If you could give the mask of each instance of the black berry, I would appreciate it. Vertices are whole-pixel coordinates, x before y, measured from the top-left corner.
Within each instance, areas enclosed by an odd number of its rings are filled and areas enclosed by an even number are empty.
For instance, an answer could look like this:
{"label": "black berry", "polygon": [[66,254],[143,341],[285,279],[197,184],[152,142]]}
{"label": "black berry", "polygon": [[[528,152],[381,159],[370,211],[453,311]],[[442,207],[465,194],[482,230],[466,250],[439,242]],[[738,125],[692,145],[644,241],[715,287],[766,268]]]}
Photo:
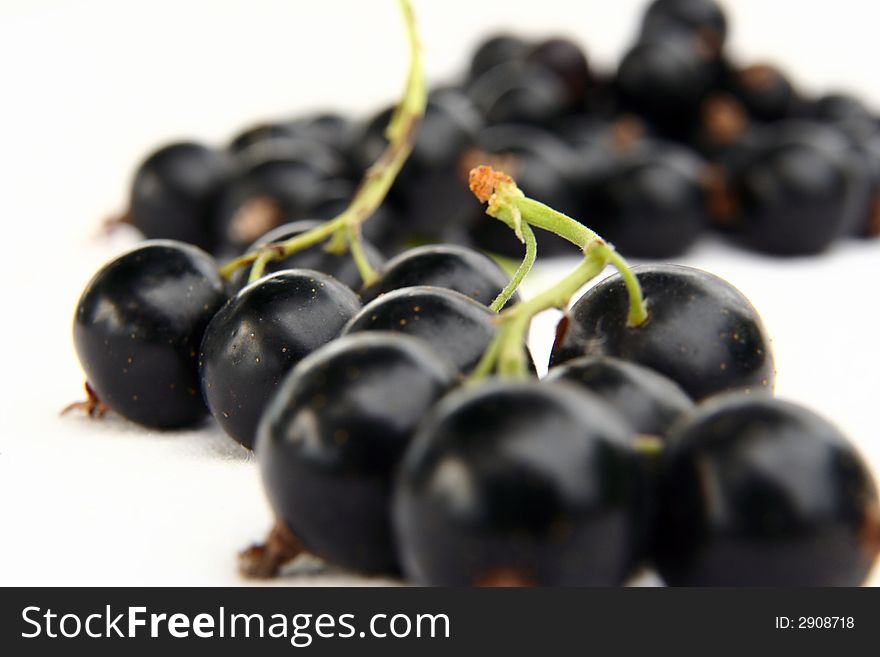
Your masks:
{"label": "black berry", "polygon": [[262,278],[245,287],[216,314],[205,332],[199,359],[202,392],[211,412],[225,432],[248,448],[252,447],[260,417],[282,378],[302,358],[337,336],[344,325],[360,308],[360,302],[354,292],[328,275],[311,270],[284,270]]}
{"label": "black berry", "polygon": [[75,347],[90,387],[105,405],[130,420],[149,427],[172,429],[193,425],[208,414],[199,392],[198,349],[208,323],[226,299],[223,282],[217,272],[217,264],[210,256],[193,246],[171,241],[151,241],[117,258],[102,268],[87,285],[77,305],[73,328]]}
{"label": "black berry", "polygon": [[280,387],[261,422],[256,451],[267,494],[275,514],[309,551],[333,563],[359,571],[393,573],[399,570],[390,532],[389,502],[392,475],[420,420],[442,394],[453,384],[455,370],[420,340],[404,335],[385,333],[367,333],[340,338],[301,361]]}

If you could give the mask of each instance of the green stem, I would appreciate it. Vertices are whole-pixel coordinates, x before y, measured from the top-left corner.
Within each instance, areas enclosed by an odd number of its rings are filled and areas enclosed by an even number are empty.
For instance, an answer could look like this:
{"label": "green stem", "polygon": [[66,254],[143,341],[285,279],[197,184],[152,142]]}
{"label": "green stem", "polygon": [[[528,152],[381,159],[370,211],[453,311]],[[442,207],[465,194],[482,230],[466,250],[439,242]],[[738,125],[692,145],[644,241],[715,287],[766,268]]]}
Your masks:
{"label": "green stem", "polygon": [[[335,236],[346,240],[364,283],[369,285],[378,275],[364,254],[360,227],[382,203],[413,148],[427,103],[427,94],[415,21],[409,0],[399,0],[408,38],[410,65],[403,96],[396,108],[386,132],[389,142],[377,160],[366,172],[347,208],[338,216],[312,229],[283,242],[263,247],[234,260],[220,268],[221,275],[228,278],[239,268],[253,264],[249,281],[260,277],[269,261],[283,258]],[[332,244],[339,246],[335,238]]]}
{"label": "green stem", "polygon": [[360,224],[348,224],[346,227],[346,233],[351,253],[363,282],[364,286],[368,286],[375,282],[378,277],[378,274],[371,264],[365,252],[360,234]]}
{"label": "green stem", "polygon": [[583,251],[584,259],[576,269],[548,290],[499,314],[500,331],[471,375],[471,379],[479,379],[494,372],[507,377],[527,377],[528,373],[524,343],[532,318],[542,311],[553,308],[565,309],[576,293],[588,282],[600,274],[609,263],[618,269],[624,281],[629,299],[628,326],[635,327],[647,321],[647,312],[639,283],[623,257],[593,231],[568,216],[532,199],[525,197],[510,177],[483,165],[471,171],[469,185],[478,199],[489,204],[487,213],[514,229],[526,243],[526,255],[522,265],[503,293],[492,305],[495,310],[503,305],[526,275],[534,260],[536,248],[530,226],[536,226],[554,233],[578,246]]}
{"label": "green stem", "polygon": [[582,250],[592,241],[600,239],[596,233],[574,219],[542,203],[526,197],[511,199],[512,204],[520,210],[523,221],[553,233],[574,244]]}
{"label": "green stem", "polygon": [[609,248],[609,263],[617,269],[623,279],[629,298],[629,310],[627,320],[627,326],[632,328],[637,327],[645,323],[648,318],[647,306],[643,299],[640,285],[637,278],[622,256],[612,248]]}
{"label": "green stem", "polygon": [[618,270],[623,278],[629,297],[629,310],[626,324],[632,328],[643,324],[647,319],[647,311],[638,281],[623,257],[603,241],[599,235],[570,217],[541,203],[525,197],[516,197],[511,199],[511,203],[519,210],[523,223],[527,223],[547,230],[573,243],[585,252],[594,244],[602,244],[609,254],[608,262]]}
{"label": "green stem", "polygon": [[574,219],[544,204],[524,196],[511,178],[505,174],[493,171],[490,167],[477,167],[471,171],[470,186],[479,199],[489,203],[487,213],[520,232],[524,225],[536,226],[553,233],[576,245],[585,253],[597,243],[609,251],[608,262],[618,269],[624,280],[630,300],[627,325],[633,328],[642,324],[647,320],[647,311],[638,280],[632,273],[624,258],[615,252],[612,246],[606,244],[599,235]]}
{"label": "green stem", "polygon": [[490,306],[490,310],[498,312],[503,308],[518,288],[531,269],[537,257],[537,243],[533,232],[528,224],[522,224],[522,232],[526,248],[524,259],[510,280],[508,284],[495,299]]}

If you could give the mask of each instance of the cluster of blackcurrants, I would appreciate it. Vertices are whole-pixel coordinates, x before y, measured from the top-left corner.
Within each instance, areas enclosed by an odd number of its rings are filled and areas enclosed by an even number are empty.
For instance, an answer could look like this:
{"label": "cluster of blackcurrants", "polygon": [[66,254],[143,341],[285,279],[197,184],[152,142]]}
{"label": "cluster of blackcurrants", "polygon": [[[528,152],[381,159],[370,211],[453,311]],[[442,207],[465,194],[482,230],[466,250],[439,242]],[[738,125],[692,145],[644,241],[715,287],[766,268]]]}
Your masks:
{"label": "cluster of blackcurrants", "polygon": [[[499,315],[509,278],[474,244],[506,252],[502,236],[520,252],[533,223],[577,242],[589,266],[596,249],[610,249],[581,225],[507,188],[487,217],[459,172],[488,159],[516,172],[525,191],[563,209],[572,189],[571,149],[547,128],[590,121],[570,114],[603,98],[622,103],[625,64],[613,85],[595,83],[569,42],[551,41],[532,48],[507,38],[492,40],[477,52],[468,88],[434,91],[413,152],[385,204],[363,227],[383,249],[469,225],[456,214],[466,195],[479,222],[466,231],[471,246],[447,244],[407,248],[388,261],[367,241],[362,255],[379,274],[373,281],[348,253],[331,252],[318,243],[289,254],[284,247],[345,207],[355,185],[352,173],[384,149],[383,115],[354,143],[342,119],[326,116],[250,131],[223,153],[190,144],[164,149],[143,166],[135,182],[129,217],[153,239],[108,263],[90,281],[77,305],[73,337],[95,413],[107,408],[146,427],[174,429],[197,425],[209,412],[228,435],[255,452],[277,524],[266,543],[243,554],[243,568],[252,575],[271,575],[300,550],[358,572],[401,575],[417,583],[453,585],[614,585],[624,583],[649,564],[671,585],[856,585],[863,581],[880,548],[880,510],[875,482],[854,448],[838,430],[808,410],[772,397],[775,373],[769,340],[755,308],[730,284],[706,272],[670,264],[626,268],[590,289],[559,322],[547,377],[539,381],[531,358],[521,371],[486,367],[513,343],[520,357],[528,351],[511,318],[524,330],[534,310],[561,305],[556,297],[540,308],[513,295]],[[657,158],[657,169],[621,195],[635,215],[679,221],[675,178],[695,156],[656,138],[644,139],[633,119],[596,123],[587,142],[622,151],[590,161],[610,175],[644,158]],[[717,44],[712,3],[657,0],[648,12],[641,47],[654,43],[648,35]],[[202,249],[222,254],[275,253],[275,259],[242,260],[235,272]],[[631,229],[659,244],[666,239],[638,221]],[[515,203],[521,224],[504,220],[501,203]],[[652,116],[652,131],[675,132],[670,122]],[[644,191],[663,190],[664,203],[645,202]],[[634,293],[644,316],[633,324]],[[688,231],[672,227],[676,239],[688,242]]]}
{"label": "cluster of blackcurrants", "polygon": [[653,563],[669,585],[859,585],[880,549],[880,509],[872,476],[852,446],[834,427],[804,408],[772,398],[775,371],[768,338],[755,310],[733,286],[705,272],[671,264],[634,268],[649,310],[646,323],[627,327],[628,293],[620,274],[607,278],[582,297],[559,324],[548,377],[469,379],[500,327],[486,304],[508,281],[486,256],[462,246],[425,246],[406,251],[383,266],[378,281],[356,293],[333,275],[349,267],[347,259],[314,248],[273,264],[279,269],[236,291],[228,290],[211,255],[178,241],[150,241],[107,264],[88,285],[77,307],[73,338],[91,389],[101,403],[137,423],[170,430],[200,422],[209,410],[229,436],[254,449],[279,527],[265,547],[248,551],[245,566],[250,574],[270,575],[301,549],[355,571],[404,575],[412,581],[431,584],[615,585],[625,582],[646,563]]}
{"label": "cluster of blackcurrants", "polygon": [[[505,255],[519,255],[519,244],[504,227],[483,220],[482,210],[465,188],[467,171],[476,163],[500,163],[527,194],[573,216],[584,217],[625,255],[664,259],[682,254],[711,225],[745,245],[767,253],[790,255],[818,253],[839,237],[880,234],[880,122],[859,100],[842,94],[807,99],[781,71],[766,65],[739,67],[724,54],[727,20],[713,0],[655,0],[646,11],[637,40],[612,76],[594,72],[576,42],[553,38],[533,45],[513,36],[492,37],[479,47],[462,82],[433,90],[414,151],[377,218],[367,226],[367,237],[391,254],[405,245],[429,240],[457,243]],[[174,238],[193,243],[222,256],[236,255],[270,229],[293,219],[319,219],[335,215],[351,197],[358,176],[384,146],[389,109],[359,125],[332,113],[255,126],[236,137],[227,150],[180,142],[161,149],[142,164],[135,178],[128,219],[150,238]],[[566,248],[551,238],[544,243],[544,254]]]}

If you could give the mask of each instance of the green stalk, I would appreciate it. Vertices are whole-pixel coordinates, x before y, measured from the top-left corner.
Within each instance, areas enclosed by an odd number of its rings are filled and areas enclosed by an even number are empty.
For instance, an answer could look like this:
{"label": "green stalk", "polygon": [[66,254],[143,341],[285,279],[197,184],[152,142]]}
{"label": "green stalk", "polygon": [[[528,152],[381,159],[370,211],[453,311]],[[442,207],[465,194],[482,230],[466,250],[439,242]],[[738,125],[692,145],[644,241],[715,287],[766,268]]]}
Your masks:
{"label": "green stalk", "polygon": [[575,270],[548,290],[499,314],[499,333],[490,345],[471,377],[478,380],[496,371],[504,377],[527,377],[528,371],[524,343],[531,320],[536,314],[551,308],[565,309],[578,290],[595,277],[609,264],[618,269],[624,281],[629,299],[627,326],[636,327],[647,321],[647,312],[639,282],[624,259],[596,233],[570,217],[524,195],[509,176],[486,167],[477,167],[470,172],[470,187],[479,200],[488,203],[487,213],[514,229],[526,244],[526,255],[521,266],[492,307],[496,310],[503,306],[520,284],[533,263],[536,250],[531,226],[536,226],[560,236],[578,246],[584,254],[584,259]]}
{"label": "green stalk", "polygon": [[495,299],[490,306],[490,310],[498,312],[503,308],[518,288],[531,269],[537,257],[537,243],[533,232],[528,224],[522,225],[522,233],[526,248],[525,256],[521,264],[511,278],[508,284]]}
{"label": "green stalk", "polygon": [[386,131],[389,142],[377,160],[366,172],[347,208],[336,217],[312,229],[283,242],[262,247],[231,261],[220,269],[221,275],[227,278],[240,268],[252,265],[249,280],[253,281],[262,276],[269,261],[289,257],[295,253],[332,238],[331,245],[337,247],[344,242],[350,250],[365,284],[371,284],[378,275],[364,254],[360,227],[382,203],[413,148],[427,102],[427,94],[415,21],[409,0],[399,0],[408,38],[410,66],[402,99],[397,106]]}

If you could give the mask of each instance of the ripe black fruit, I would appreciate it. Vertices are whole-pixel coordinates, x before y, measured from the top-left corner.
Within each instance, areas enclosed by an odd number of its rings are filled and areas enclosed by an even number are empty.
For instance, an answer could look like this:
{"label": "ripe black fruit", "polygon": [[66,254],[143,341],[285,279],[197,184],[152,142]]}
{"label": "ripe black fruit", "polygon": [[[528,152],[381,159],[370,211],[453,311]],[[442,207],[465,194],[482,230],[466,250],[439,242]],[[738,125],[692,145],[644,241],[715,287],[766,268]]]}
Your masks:
{"label": "ripe black fruit", "polygon": [[245,287],[214,316],[205,333],[199,358],[202,391],[211,412],[226,433],[247,447],[252,447],[260,417],[283,376],[305,356],[337,336],[345,323],[360,309],[360,302],[354,292],[328,275],[311,270],[285,270],[262,278]]}
{"label": "ripe black fruit", "polygon": [[571,382],[597,396],[619,413],[632,428],[631,441],[637,451],[641,469],[644,494],[638,507],[640,544],[642,556],[647,556],[654,529],[658,504],[657,491],[663,455],[663,447],[675,422],[693,409],[694,403],[676,383],[664,376],[634,363],[607,357],[582,357],[550,369],[545,381]]}
{"label": "ripe black fruit", "polygon": [[732,92],[741,101],[752,117],[762,121],[774,121],[792,117],[800,109],[801,101],[790,80],[778,69],[772,65],[758,64],[735,71],[728,82]]}
{"label": "ripe black fruit", "polygon": [[219,196],[232,173],[232,162],[224,152],[196,143],[182,142],[165,146],[152,154],[141,164],[136,173],[131,187],[129,216],[132,224],[148,239],[173,239],[193,244],[211,251],[215,243],[213,216]]}
{"label": "ripe black fruit", "polygon": [[394,497],[394,526],[404,574],[421,584],[464,585],[522,584],[544,586],[619,585],[633,572],[639,550],[639,534],[635,521],[641,493],[638,459],[630,444],[628,424],[595,397],[568,384],[495,382],[449,394],[435,409],[422,426],[404,458]]}
{"label": "ripe black fruit", "polygon": [[466,247],[450,245],[430,245],[407,250],[389,261],[382,269],[380,277],[374,284],[362,290],[361,297],[368,301],[393,290],[413,286],[431,286],[455,290],[485,305],[489,305],[508,283],[508,277],[491,259],[479,252]]}
{"label": "ripe black fruit", "polygon": [[700,103],[713,84],[716,72],[711,60],[687,38],[671,37],[660,39],[653,39],[637,43],[624,57],[619,66],[617,76],[617,86],[621,99],[625,106],[648,118],[665,131],[674,135],[680,135],[690,130],[698,113]]}
{"label": "ripe black fruit", "polygon": [[73,328],[75,347],[89,384],[103,403],[124,417],[145,426],[170,429],[192,425],[208,413],[199,391],[197,351],[205,329],[213,315],[226,299],[223,282],[217,272],[217,264],[210,256],[193,246],[171,241],[150,241],[117,258],[102,268],[87,285],[77,305]]}
{"label": "ripe black fruit", "polygon": [[648,320],[640,327],[627,327],[628,297],[621,275],[613,275],[589,290],[572,308],[568,316],[560,324],[551,357],[551,366],[582,356],[615,356],[647,366],[674,380],[696,401],[722,391],[734,389],[768,393],[773,390],[775,372],[768,338],[759,316],[746,298],[729,283],[704,271],[677,265],[634,266],[648,309]]}
{"label": "ripe black fruit", "polygon": [[256,449],[267,495],[277,518],[283,522],[309,551],[333,563],[361,572],[397,573],[399,569],[391,537],[389,510],[392,475],[420,420],[454,382],[455,369],[420,340],[404,335],[385,333],[366,333],[340,338],[304,359],[286,378],[262,419]]}
{"label": "ripe black fruit", "polygon": [[643,18],[640,39],[667,37],[671,35],[688,36],[699,40],[701,48],[715,55],[720,52],[727,35],[727,19],[720,7],[712,0],[655,0],[648,8]]}
{"label": "ripe black fruit", "polygon": [[522,61],[529,51],[529,45],[525,41],[518,37],[506,34],[499,34],[484,40],[473,53],[469,73],[469,80],[474,80],[487,71],[501,64],[513,61]]}
{"label": "ripe black fruit", "polygon": [[677,383],[666,377],[638,364],[611,357],[582,357],[567,362],[559,366],[551,368],[545,381],[570,381],[597,395],[619,412],[638,434],[665,438],[674,423],[684,414],[693,409],[693,402]]}
{"label": "ripe black fruit", "polygon": [[666,143],[643,143],[639,146],[622,150],[612,162],[594,170],[584,184],[584,215],[590,218],[590,225],[622,253],[629,256],[647,258],[671,258],[686,252],[696,241],[708,223],[702,179],[705,163],[689,151]]}
{"label": "ripe black fruit", "polygon": [[875,485],[863,461],[837,429],[812,412],[788,402],[730,394],[708,403],[673,435],[665,467],[655,553],[658,569],[668,584],[690,586],[857,586],[864,580],[879,549],[880,514]]}
{"label": "ripe black fruit", "polygon": [[564,114],[573,107],[575,101],[565,80],[554,71],[537,63],[525,62],[511,62],[493,67],[469,84],[467,93],[489,124],[518,122],[543,125]]}
{"label": "ripe black fruit", "polygon": [[236,176],[227,186],[219,202],[215,224],[218,244],[231,254],[239,254],[250,244],[270,230],[284,223],[313,216],[310,210],[327,202],[328,197],[336,198],[349,195],[352,184],[344,178],[347,165],[342,157],[325,144],[299,137],[275,139],[257,143],[246,150],[243,156],[245,162]]}
{"label": "ripe black fruit", "polygon": [[582,106],[586,99],[588,92],[594,84],[593,76],[583,50],[574,42],[569,39],[556,37],[544,40],[537,44],[531,49],[526,57],[527,62],[540,65],[555,73],[566,85],[571,102],[578,106]]}
{"label": "ripe black fruit", "polygon": [[862,223],[866,214],[868,173],[844,136],[832,127],[808,122],[794,121],[774,125],[732,172],[731,186],[738,211],[734,221],[726,226],[745,244],[758,250],[779,255],[804,255],[817,253],[827,248],[837,236],[854,232]]}
{"label": "ripe black fruit", "polygon": [[[322,243],[290,255],[286,258],[269,261],[264,272],[271,273],[286,269],[312,269],[330,275],[349,288],[357,289],[363,280],[350,253],[335,254],[326,251]],[[320,221],[302,220],[280,226],[267,233],[249,247],[248,251],[273,243],[278,243],[301,234],[320,225]],[[381,267],[384,259],[378,249],[364,239],[362,242],[365,254],[371,265],[376,268]],[[249,276],[250,266],[237,271],[234,280],[242,288]]]}
{"label": "ripe black fruit", "polygon": [[464,295],[452,290],[427,286],[417,286],[392,291],[369,303],[349,321],[343,331],[343,335],[363,331],[392,331],[417,336],[428,342],[438,353],[447,358],[463,373],[467,373],[476,366],[497,331],[493,321],[496,315],[485,306]]}

